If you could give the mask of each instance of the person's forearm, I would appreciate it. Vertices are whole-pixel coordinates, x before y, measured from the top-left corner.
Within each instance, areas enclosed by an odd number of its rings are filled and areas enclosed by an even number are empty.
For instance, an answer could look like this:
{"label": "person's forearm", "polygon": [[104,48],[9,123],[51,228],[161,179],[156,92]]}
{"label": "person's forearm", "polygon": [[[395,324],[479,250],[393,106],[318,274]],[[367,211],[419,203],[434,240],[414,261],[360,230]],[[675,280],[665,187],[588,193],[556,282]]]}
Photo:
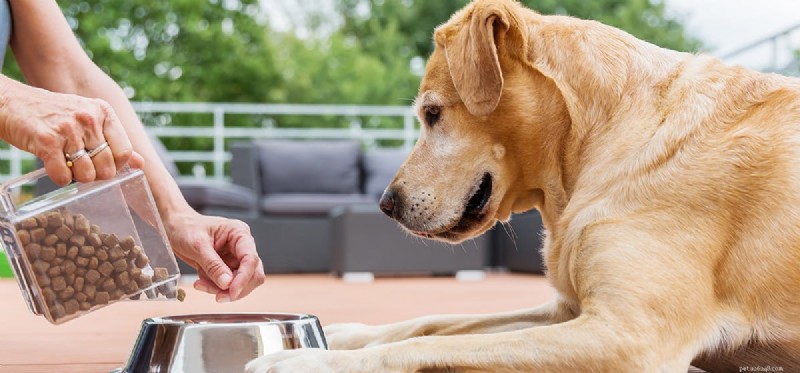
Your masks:
{"label": "person's forearm", "polygon": [[102,99],[108,102],[113,108],[125,128],[135,151],[142,155],[145,161],[144,172],[148,180],[162,219],[166,220],[171,213],[192,210],[183,197],[176,183],[160,159],[135,111],[119,85],[98,68],[94,66],[87,68],[85,84],[77,85],[75,93],[83,96]]}

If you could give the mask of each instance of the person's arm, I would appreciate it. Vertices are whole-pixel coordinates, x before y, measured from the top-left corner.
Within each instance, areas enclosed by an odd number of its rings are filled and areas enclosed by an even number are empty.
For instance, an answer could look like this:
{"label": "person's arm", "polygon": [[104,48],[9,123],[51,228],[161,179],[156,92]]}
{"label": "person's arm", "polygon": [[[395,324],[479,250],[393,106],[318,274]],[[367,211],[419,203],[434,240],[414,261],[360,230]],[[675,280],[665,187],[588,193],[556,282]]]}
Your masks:
{"label": "person's arm", "polygon": [[104,100],[112,106],[129,137],[134,150],[144,158],[144,170],[175,253],[199,271],[200,279],[194,284],[197,289],[217,294],[217,301],[237,300],[264,282],[263,266],[256,253],[254,241],[246,224],[236,220],[203,216],[195,212],[184,199],[177,185],[159,158],[134,110],[121,88],[88,57],[78,42],[54,0],[10,0],[13,23],[11,45],[19,66],[29,84],[51,91],[67,93]]}
{"label": "person's arm", "polygon": [[55,92],[70,93],[86,97],[103,99],[111,105],[122,123],[134,148],[144,159],[144,171],[149,181],[160,212],[163,218],[174,212],[184,212],[191,209],[182,196],[178,187],[160,160],[135,112],[121,88],[88,57],[73,34],[57,3],[51,0],[10,0],[13,22],[11,45],[15,58],[29,84]]}

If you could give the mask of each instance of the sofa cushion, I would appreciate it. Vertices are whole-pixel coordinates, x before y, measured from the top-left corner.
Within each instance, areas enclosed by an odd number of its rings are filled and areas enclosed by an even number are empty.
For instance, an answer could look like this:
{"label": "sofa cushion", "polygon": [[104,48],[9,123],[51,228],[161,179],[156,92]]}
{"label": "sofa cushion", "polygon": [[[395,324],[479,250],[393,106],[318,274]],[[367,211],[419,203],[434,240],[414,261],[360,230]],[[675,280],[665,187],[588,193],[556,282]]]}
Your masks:
{"label": "sofa cushion", "polygon": [[244,210],[253,209],[257,202],[257,198],[254,192],[244,187],[232,184],[217,184],[206,182],[185,182],[181,181],[178,185],[184,197],[191,206],[196,209],[201,210],[208,207],[216,207],[238,209]]}
{"label": "sofa cushion", "polygon": [[408,155],[408,151],[401,149],[375,149],[365,153],[363,161],[365,174],[365,193],[371,197],[379,200],[385,189],[392,180],[400,167]]}
{"label": "sofa cushion", "polygon": [[372,198],[362,194],[272,194],[262,198],[261,203],[262,211],[267,214],[284,215],[327,215],[331,209],[338,206],[354,204],[367,203],[373,204],[376,202]]}
{"label": "sofa cushion", "polygon": [[360,144],[355,141],[269,141],[258,143],[261,168],[262,185],[264,194],[284,193],[318,193],[351,194],[360,193],[360,179],[359,170]]}

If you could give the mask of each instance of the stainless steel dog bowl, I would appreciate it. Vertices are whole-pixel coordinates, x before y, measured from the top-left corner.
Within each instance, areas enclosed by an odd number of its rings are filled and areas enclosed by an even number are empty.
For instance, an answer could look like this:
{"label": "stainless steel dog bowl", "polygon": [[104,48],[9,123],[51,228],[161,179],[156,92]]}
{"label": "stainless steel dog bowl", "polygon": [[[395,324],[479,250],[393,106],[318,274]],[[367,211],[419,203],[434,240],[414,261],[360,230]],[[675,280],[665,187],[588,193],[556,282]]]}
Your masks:
{"label": "stainless steel dog bowl", "polygon": [[328,348],[319,320],[315,316],[300,314],[200,314],[192,315],[152,318],[143,321],[141,330],[126,366],[111,373],[215,373],[242,372],[247,362],[262,355],[283,350],[303,348]]}

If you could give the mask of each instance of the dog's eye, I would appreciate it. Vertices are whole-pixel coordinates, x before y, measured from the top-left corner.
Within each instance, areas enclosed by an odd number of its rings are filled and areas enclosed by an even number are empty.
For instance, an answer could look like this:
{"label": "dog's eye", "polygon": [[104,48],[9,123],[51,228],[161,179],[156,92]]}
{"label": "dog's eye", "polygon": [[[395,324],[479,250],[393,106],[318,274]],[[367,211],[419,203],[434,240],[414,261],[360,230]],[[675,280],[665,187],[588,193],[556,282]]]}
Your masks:
{"label": "dog's eye", "polygon": [[435,124],[439,120],[441,112],[441,107],[437,106],[429,106],[424,108],[424,114],[426,123],[431,126]]}

